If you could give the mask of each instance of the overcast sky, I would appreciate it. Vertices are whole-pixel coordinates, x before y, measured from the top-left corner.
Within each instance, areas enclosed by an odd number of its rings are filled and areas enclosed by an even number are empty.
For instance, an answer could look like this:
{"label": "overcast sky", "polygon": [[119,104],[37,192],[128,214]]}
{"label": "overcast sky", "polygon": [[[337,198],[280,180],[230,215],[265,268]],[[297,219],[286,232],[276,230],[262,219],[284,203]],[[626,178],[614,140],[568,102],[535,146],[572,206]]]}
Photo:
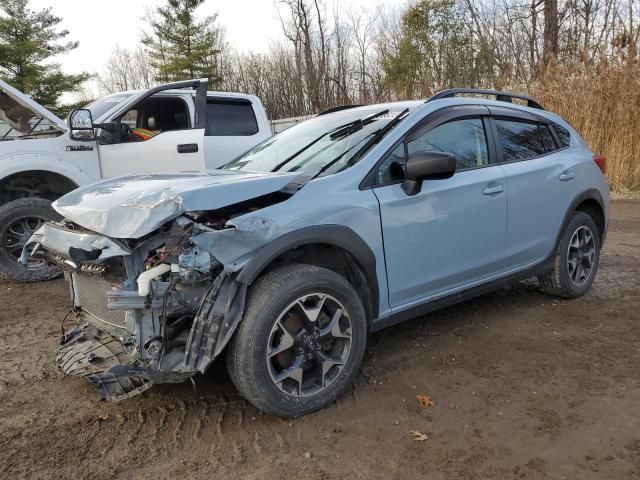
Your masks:
{"label": "overcast sky", "polygon": [[[31,8],[35,10],[52,6],[53,13],[63,18],[63,27],[70,31],[69,39],[80,41],[80,46],[75,50],[58,58],[67,74],[85,71],[92,73],[101,71],[109,55],[115,46],[132,47],[139,41],[140,33],[146,26],[143,20],[147,9],[164,4],[163,0],[87,0],[83,1],[65,0],[31,0]],[[226,40],[239,51],[265,52],[271,41],[282,38],[281,28],[275,0],[207,0],[197,11],[198,15],[205,16],[218,12],[220,24],[226,28]],[[325,0],[328,12],[333,11],[333,6],[338,4],[340,9],[349,4],[356,8],[371,8],[380,3],[390,5],[404,4],[406,0]]]}

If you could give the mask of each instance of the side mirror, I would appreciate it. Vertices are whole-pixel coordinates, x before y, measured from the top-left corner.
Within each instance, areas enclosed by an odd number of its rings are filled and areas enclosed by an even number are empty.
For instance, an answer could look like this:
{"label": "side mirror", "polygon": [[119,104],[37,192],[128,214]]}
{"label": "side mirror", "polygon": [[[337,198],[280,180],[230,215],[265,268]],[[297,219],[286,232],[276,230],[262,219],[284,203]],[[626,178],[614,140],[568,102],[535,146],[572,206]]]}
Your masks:
{"label": "side mirror", "polygon": [[68,118],[68,123],[70,136],[73,140],[86,141],[90,141],[95,139],[95,135],[93,122],[91,112],[86,109],[74,109],[70,114]]}
{"label": "side mirror", "polygon": [[405,180],[401,186],[407,195],[414,195],[420,192],[423,180],[428,180],[447,179],[454,175],[456,168],[456,156],[445,152],[429,151],[420,151],[412,154],[408,159],[406,165]]}

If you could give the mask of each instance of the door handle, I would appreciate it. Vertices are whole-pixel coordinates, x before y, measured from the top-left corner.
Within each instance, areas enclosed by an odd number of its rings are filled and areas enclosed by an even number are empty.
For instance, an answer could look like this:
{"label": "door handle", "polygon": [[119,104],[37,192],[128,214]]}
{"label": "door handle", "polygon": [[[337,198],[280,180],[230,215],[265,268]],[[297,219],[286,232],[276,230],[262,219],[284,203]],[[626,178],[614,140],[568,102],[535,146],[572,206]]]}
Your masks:
{"label": "door handle", "polygon": [[560,181],[567,181],[571,180],[575,178],[575,174],[573,172],[567,171],[563,171],[559,176]]}
{"label": "door handle", "polygon": [[198,152],[198,144],[194,143],[190,143],[192,144],[181,144],[177,145],[177,152],[180,153],[194,153]]}
{"label": "door handle", "polygon": [[492,195],[500,193],[504,191],[504,188],[502,184],[495,184],[493,185],[489,184],[491,185],[485,187],[483,190],[483,194],[486,195]]}

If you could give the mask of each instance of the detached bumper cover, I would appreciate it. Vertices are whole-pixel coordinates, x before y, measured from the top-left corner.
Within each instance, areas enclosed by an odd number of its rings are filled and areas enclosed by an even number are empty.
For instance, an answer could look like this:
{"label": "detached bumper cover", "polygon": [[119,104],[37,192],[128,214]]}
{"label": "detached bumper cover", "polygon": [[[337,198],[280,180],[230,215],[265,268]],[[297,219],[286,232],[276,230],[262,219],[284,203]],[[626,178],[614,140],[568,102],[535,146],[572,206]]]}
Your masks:
{"label": "detached bumper cover", "polygon": [[109,333],[87,322],[78,324],[75,328],[63,336],[60,347],[56,350],[56,362],[61,370],[66,374],[82,377],[88,380],[96,387],[101,399],[117,402],[131,397],[146,391],[156,383],[180,383],[193,376],[196,372],[157,371],[138,364],[132,354],[128,353],[120,340]]}
{"label": "detached bumper cover", "polygon": [[69,230],[51,223],[44,223],[29,239],[22,252],[20,262],[26,264],[30,250],[28,246],[34,244],[41,244],[50,252],[72,260],[78,264],[86,261],[99,262],[112,257],[131,254],[125,247],[102,235],[88,232]]}

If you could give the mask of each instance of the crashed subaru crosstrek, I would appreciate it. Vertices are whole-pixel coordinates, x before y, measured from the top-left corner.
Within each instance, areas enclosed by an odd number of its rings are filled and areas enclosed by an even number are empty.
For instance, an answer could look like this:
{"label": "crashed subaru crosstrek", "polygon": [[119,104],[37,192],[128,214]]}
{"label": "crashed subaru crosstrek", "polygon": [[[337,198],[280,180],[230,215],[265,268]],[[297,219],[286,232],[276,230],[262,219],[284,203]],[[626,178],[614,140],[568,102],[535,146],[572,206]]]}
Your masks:
{"label": "crashed subaru crosstrek", "polygon": [[585,294],[595,278],[607,226],[609,200],[604,158],[594,156],[580,136],[561,118],[544,110],[534,99],[504,92],[455,89],[441,92],[430,99],[337,109],[297,125],[269,139],[219,169],[210,172],[124,176],[80,188],[55,201],[54,207],[65,219],[44,224],[33,236],[24,252],[38,250],[67,273],[77,325],[64,334],[55,358],[63,372],[91,380],[103,398],[117,401],[141,393],[155,384],[182,382],[206,371],[224,352],[230,376],[241,394],[258,408],[276,415],[297,416],[320,409],[344,393],[358,372],[368,333],[515,281],[536,275],[544,292],[569,298]]}

